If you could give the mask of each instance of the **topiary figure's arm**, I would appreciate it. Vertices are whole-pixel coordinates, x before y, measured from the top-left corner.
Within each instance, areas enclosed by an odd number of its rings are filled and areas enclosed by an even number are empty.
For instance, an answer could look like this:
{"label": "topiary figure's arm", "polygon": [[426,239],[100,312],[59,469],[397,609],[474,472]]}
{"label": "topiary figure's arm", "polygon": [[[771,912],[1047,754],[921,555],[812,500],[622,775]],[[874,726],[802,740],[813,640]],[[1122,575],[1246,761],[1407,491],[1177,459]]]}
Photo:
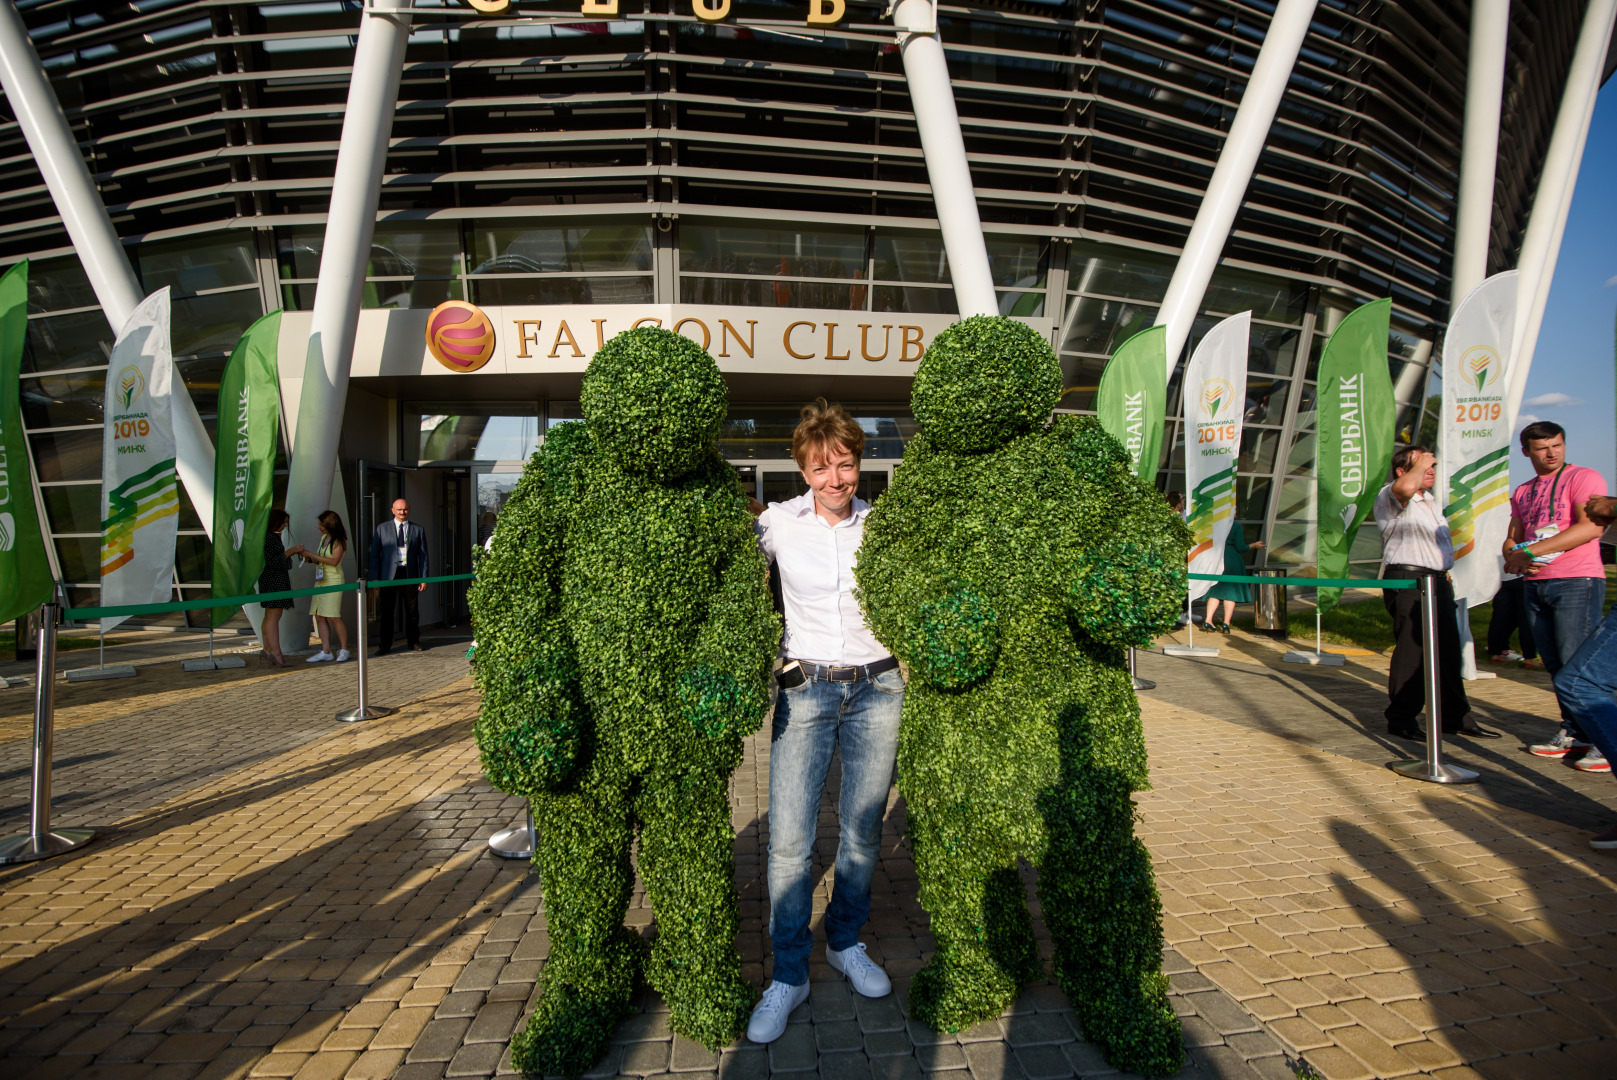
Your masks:
{"label": "topiary figure's arm", "polygon": [[939,514],[940,503],[907,483],[927,468],[925,446],[918,437],[907,452],[905,465],[867,516],[855,570],[856,592],[873,635],[909,667],[911,677],[949,690],[970,686],[991,674],[999,652],[1000,620],[991,601],[980,589],[950,573],[950,558],[938,549],[938,538],[948,535],[949,521]]}
{"label": "topiary figure's arm", "polygon": [[589,726],[570,635],[561,619],[560,584],[566,517],[578,473],[589,452],[589,435],[583,423],[554,428],[530,462],[501,515],[489,550],[475,553],[477,580],[467,597],[478,643],[475,672],[483,706],[474,729],[486,777],[499,789],[529,798],[562,785],[583,754]]}
{"label": "topiary figure's arm", "polygon": [[724,556],[719,572],[719,588],[709,604],[692,653],[692,661],[677,681],[676,696],[681,713],[703,734],[714,739],[748,736],[758,730],[769,705],[768,682],[781,637],[781,622],[773,607],[767,579],[767,564],[755,541],[752,524],[738,490],[733,499],[725,497],[713,523],[723,537]]}
{"label": "topiary figure's arm", "polygon": [[1123,448],[1093,418],[1061,417],[1052,431],[1064,444],[1067,460],[1082,482],[1079,531],[1084,540],[1069,584],[1068,605],[1073,627],[1091,639],[1114,646],[1147,646],[1155,636],[1172,628],[1183,609],[1187,579],[1186,555],[1191,544],[1189,531],[1156,490],[1133,474]]}

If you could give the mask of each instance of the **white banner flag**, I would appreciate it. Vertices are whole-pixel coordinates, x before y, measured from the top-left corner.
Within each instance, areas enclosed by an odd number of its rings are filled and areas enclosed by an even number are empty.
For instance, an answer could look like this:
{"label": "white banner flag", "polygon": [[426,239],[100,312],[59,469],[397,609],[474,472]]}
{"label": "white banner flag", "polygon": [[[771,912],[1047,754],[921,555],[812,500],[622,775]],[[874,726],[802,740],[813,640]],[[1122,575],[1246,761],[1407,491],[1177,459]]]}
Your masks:
{"label": "white banner flag", "polygon": [[1514,421],[1509,405],[1511,387],[1517,382],[1510,355],[1517,312],[1518,271],[1491,276],[1467,294],[1452,314],[1444,341],[1440,447],[1445,512],[1449,520],[1455,559],[1452,575],[1456,600],[1471,607],[1490,602],[1500,586],[1503,563],[1501,548],[1508,530],[1510,489],[1508,472]]}
{"label": "white banner flag", "polygon": [[[1246,382],[1251,313],[1246,312],[1223,319],[1200,342],[1187,365],[1183,387],[1185,462],[1188,497],[1187,524],[1193,533],[1194,545],[1189,554],[1189,573],[1222,574],[1225,542],[1234,520],[1236,493],[1236,466],[1246,405]],[[1192,601],[1210,590],[1213,582],[1193,580],[1189,582]]]}
{"label": "white banner flag", "polygon": [[[117,338],[108,367],[106,387],[102,493],[101,606],[160,603],[171,599],[178,505],[175,440],[171,420],[171,389],[175,375],[171,356],[169,288],[165,287],[146,299],[129,318]],[[124,621],[122,617],[100,621],[103,633]]]}

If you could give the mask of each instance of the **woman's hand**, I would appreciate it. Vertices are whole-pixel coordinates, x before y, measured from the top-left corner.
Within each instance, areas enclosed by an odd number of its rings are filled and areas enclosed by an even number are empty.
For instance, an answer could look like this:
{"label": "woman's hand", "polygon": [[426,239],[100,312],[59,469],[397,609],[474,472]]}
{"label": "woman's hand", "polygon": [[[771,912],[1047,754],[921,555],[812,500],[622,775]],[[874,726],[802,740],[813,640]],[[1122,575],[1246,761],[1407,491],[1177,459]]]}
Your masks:
{"label": "woman's hand", "polygon": [[1258,540],[1250,543],[1248,547],[1255,549],[1262,549],[1266,548],[1265,542]]}

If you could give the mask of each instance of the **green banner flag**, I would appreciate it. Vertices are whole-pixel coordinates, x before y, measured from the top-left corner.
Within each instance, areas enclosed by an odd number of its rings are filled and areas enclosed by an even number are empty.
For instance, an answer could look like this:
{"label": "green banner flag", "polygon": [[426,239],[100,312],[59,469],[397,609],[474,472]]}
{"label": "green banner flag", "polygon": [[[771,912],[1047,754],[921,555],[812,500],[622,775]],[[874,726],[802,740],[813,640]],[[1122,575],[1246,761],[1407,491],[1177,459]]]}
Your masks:
{"label": "green banner flag", "polygon": [[[240,338],[222,375],[219,392],[212,561],[212,592],[217,597],[252,594],[264,565],[264,551],[276,453],[279,410],[277,358],[281,311],[260,317]],[[226,606],[212,611],[212,626],[217,627],[238,610]]]}
{"label": "green banner flag", "polygon": [[[1382,299],[1361,306],[1349,314],[1327,340],[1318,370],[1317,471],[1318,478],[1317,573],[1320,578],[1346,578],[1353,541],[1386,479],[1394,446],[1395,403],[1388,362],[1391,299]],[[1323,611],[1336,606],[1342,591],[1340,587],[1318,589],[1318,606]]]}
{"label": "green banner flag", "polygon": [[1104,369],[1099,383],[1096,408],[1102,428],[1121,442],[1129,455],[1136,475],[1153,484],[1158,470],[1165,423],[1166,393],[1166,327],[1160,325],[1132,335],[1118,348]]}
{"label": "green banner flag", "polygon": [[20,366],[26,343],[28,262],[23,260],[0,277],[0,623],[11,621],[44,604],[51,596],[53,583],[34,499],[27,447],[20,412]]}

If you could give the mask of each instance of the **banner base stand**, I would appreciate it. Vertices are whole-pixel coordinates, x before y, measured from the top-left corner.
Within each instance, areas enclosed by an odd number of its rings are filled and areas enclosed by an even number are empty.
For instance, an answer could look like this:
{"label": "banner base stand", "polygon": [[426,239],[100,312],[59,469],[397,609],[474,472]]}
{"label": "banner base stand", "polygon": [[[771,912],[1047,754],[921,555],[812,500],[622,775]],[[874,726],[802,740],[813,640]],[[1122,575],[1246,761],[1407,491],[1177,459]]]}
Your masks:
{"label": "banner base stand", "polygon": [[1430,782],[1445,784],[1458,784],[1478,781],[1479,774],[1475,771],[1439,762],[1434,767],[1427,760],[1408,760],[1389,763],[1389,768],[1403,775]]}
{"label": "banner base stand", "polygon": [[1153,681],[1135,676],[1132,678],[1133,690],[1138,691],[1156,689],[1157,683]]}
{"label": "banner base stand", "polygon": [[26,677],[4,677],[0,679],[0,688],[27,687],[28,681]]}
{"label": "banner base stand", "polygon": [[0,842],[0,865],[12,865],[60,855],[84,845],[96,835],[95,829],[85,828],[58,828],[38,836],[26,835],[9,838]]}
{"label": "banner base stand", "polygon": [[1331,654],[1307,652],[1293,650],[1287,652],[1283,658],[1284,662],[1304,664],[1318,666],[1345,666],[1345,657],[1338,654]]}
{"label": "banner base stand", "polygon": [[1163,647],[1163,652],[1166,656],[1189,657],[1217,657],[1219,653],[1219,648],[1208,646],[1182,645],[1168,645]]}
{"label": "banner base stand", "polygon": [[66,679],[70,682],[84,682],[133,677],[138,673],[133,665],[113,665],[105,667],[74,669],[65,672]]}
{"label": "banner base stand", "polygon": [[536,832],[534,822],[530,811],[523,823],[495,833],[488,839],[488,846],[492,854],[505,859],[531,859],[536,851]]}
{"label": "banner base stand", "polygon": [[214,666],[219,669],[232,669],[245,668],[247,665],[246,658],[239,656],[225,656],[214,659]]}
{"label": "banner base stand", "polygon": [[1471,681],[1489,679],[1495,679],[1499,677],[1497,672],[1477,670],[1469,674],[1462,674],[1462,678]]}
{"label": "banner base stand", "polygon": [[215,670],[218,665],[216,661],[210,658],[195,658],[182,661],[182,670],[189,672],[195,672]]}

